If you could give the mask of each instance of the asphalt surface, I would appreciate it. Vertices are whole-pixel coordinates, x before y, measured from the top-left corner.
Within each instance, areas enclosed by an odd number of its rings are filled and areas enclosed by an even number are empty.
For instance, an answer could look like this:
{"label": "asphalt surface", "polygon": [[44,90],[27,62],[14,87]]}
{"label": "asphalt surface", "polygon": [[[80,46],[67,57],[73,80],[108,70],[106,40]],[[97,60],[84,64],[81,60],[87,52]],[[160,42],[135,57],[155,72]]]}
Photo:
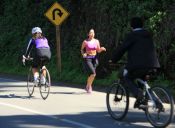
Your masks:
{"label": "asphalt surface", "polygon": [[[2,75],[1,73],[0,78],[0,127],[3,128],[64,128],[115,128],[113,127],[120,128],[152,128],[152,126],[147,120],[145,115],[143,111],[137,109],[133,109],[133,105],[134,101],[132,99],[130,103],[130,108],[128,113],[125,119],[121,121],[117,121],[111,118],[107,112],[106,103],[106,96],[105,89],[100,89],[96,88],[96,90],[91,94],[87,94],[84,89],[84,87],[78,87],[81,85],[76,85],[61,83],[53,83],[51,89],[50,95],[49,95],[48,99],[44,100],[41,98],[38,87],[35,90],[34,94],[30,99],[28,96],[26,85],[25,77],[14,76],[10,75]],[[175,128],[175,119],[172,123],[168,128]]]}

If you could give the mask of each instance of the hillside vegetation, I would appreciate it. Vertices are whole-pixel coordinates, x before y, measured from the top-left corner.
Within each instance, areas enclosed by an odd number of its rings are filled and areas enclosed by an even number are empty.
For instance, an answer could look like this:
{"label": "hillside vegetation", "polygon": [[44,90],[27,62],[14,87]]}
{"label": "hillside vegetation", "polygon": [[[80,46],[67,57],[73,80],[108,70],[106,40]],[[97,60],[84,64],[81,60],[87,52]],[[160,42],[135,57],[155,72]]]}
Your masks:
{"label": "hillside vegetation", "polygon": [[44,35],[48,38],[52,52],[52,59],[48,66],[52,77],[56,81],[63,81],[77,83],[85,83],[87,77],[84,73],[82,61],[80,53],[80,47],[83,40],[87,37],[87,33],[90,28],[95,28],[96,36],[100,41],[102,46],[107,47],[107,52],[99,55],[100,64],[97,71],[97,84],[105,85],[112,81],[115,77],[116,73],[111,71],[107,63],[113,51],[122,41],[126,33],[130,31],[129,22],[130,18],[134,16],[141,16],[145,21],[145,27],[151,31],[154,35],[154,39],[157,49],[161,65],[162,66],[160,76],[161,82],[166,80],[171,83],[175,76],[175,58],[174,60],[175,52],[175,47],[174,30],[175,26],[174,22],[175,0],[131,0],[133,1],[127,0],[57,0],[71,15],[65,20],[61,26],[61,45],[62,67],[62,71],[60,76],[58,75],[56,55],[56,31],[55,26],[43,15],[56,0],[0,0],[0,58],[1,56],[0,65],[0,72],[22,75],[26,75],[27,69],[26,67],[22,66],[21,57],[25,50],[25,48],[31,36],[31,28],[35,26],[39,26],[42,28]]}

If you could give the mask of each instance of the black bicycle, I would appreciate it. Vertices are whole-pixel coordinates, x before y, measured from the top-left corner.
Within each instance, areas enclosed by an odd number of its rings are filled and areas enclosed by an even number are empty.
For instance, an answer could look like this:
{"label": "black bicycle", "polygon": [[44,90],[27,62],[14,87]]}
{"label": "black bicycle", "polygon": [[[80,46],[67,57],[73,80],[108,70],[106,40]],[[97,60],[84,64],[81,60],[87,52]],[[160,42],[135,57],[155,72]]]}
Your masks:
{"label": "black bicycle", "polygon": [[[149,74],[145,76],[145,79],[143,79],[139,78],[135,80],[136,84],[139,87],[137,88],[142,87],[143,91],[144,98],[143,99],[145,103],[144,105],[140,106],[140,109],[144,110],[145,113],[148,120],[154,127],[161,128],[168,126],[172,121],[174,116],[174,101],[172,96],[169,91],[168,91],[164,88],[160,86],[149,87],[148,83],[147,81],[150,76]],[[123,85],[121,80],[119,78],[119,80],[115,82],[111,85],[107,91],[106,100],[106,101],[108,112],[112,118],[113,118],[116,120],[121,120],[127,115],[129,107],[129,100],[130,98],[128,88]]]}
{"label": "black bicycle", "polygon": [[[45,67],[47,66],[41,66],[44,64],[42,64],[44,60],[44,58],[41,58],[40,65],[41,65],[39,71],[39,75],[38,80],[35,80],[34,82],[34,76],[32,71],[32,67],[31,65],[28,72],[27,83],[27,88],[29,96],[30,98],[33,94],[35,89],[35,87],[39,87],[40,92],[41,96],[44,100],[47,99],[48,96],[50,92],[51,81],[50,74],[47,68]],[[43,77],[43,72],[45,72],[44,78],[45,80],[44,84],[41,77]],[[25,58],[25,60],[31,61],[34,59],[32,58]]]}

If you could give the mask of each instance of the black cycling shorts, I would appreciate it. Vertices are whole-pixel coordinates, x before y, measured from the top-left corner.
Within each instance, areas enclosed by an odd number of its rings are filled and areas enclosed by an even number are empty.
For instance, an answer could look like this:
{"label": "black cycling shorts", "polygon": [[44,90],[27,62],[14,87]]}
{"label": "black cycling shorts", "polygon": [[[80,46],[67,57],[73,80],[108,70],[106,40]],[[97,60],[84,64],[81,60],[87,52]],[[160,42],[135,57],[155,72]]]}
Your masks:
{"label": "black cycling shorts", "polygon": [[36,49],[36,51],[33,62],[32,67],[37,68],[40,66],[42,66],[48,63],[51,58],[51,53],[50,48],[39,48],[41,49]]}

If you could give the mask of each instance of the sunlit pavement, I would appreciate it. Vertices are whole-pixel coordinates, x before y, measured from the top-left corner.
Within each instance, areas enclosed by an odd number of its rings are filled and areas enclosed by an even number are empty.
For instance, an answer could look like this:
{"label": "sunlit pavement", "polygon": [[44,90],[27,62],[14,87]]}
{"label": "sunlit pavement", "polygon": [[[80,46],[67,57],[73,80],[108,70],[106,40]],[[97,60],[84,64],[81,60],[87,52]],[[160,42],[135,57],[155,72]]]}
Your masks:
{"label": "sunlit pavement", "polygon": [[[152,127],[146,118],[145,114],[141,110],[133,109],[133,100],[131,100],[130,109],[128,114],[124,120],[120,122],[113,120],[109,115],[106,108],[106,94],[103,92],[95,91],[91,94],[87,94],[84,89],[64,86],[61,84],[56,86],[52,86],[50,94],[47,100],[43,100],[41,97],[38,88],[35,88],[35,93],[34,91],[33,97],[29,98],[28,95],[25,81],[22,81],[0,78],[0,107],[1,105],[0,114],[0,127],[5,128],[56,128],[60,127],[65,128],[80,128],[78,127],[85,128],[115,128],[113,127],[122,128],[146,128],[144,127],[150,128]],[[175,121],[168,127],[171,128],[175,128]]]}

